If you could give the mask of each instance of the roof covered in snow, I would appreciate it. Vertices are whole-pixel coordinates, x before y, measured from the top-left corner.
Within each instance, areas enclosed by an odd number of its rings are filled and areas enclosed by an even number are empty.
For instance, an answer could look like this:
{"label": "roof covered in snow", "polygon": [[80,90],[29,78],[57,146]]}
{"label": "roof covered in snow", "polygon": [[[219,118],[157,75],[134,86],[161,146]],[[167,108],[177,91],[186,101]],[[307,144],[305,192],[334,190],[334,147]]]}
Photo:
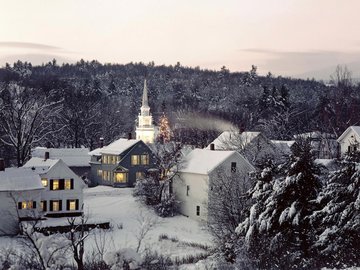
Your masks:
{"label": "roof covered in snow", "polygon": [[45,154],[45,152],[49,152],[49,158],[52,159],[60,159],[64,161],[64,163],[70,167],[89,167],[90,157],[88,154],[90,149],[86,148],[53,148],[37,147],[33,149],[31,153],[32,157],[44,158]]}
{"label": "roof covered in snow", "polygon": [[210,144],[214,144],[215,148],[215,150],[233,150],[245,147],[247,145],[254,139],[260,135],[262,133],[258,132],[253,132],[249,131],[240,133],[237,131],[225,131],[219,135],[212,143],[210,143],[206,149],[210,149]]}
{"label": "roof covered in snow", "polygon": [[223,162],[228,158],[233,155],[241,155],[234,151],[214,151],[206,149],[195,149],[187,155],[184,159],[183,167],[178,171],[183,172],[201,174],[207,174],[215,169]]}
{"label": "roof covered in snow", "polygon": [[34,171],[29,168],[25,168],[8,168],[4,171],[0,171],[0,191],[21,191],[32,190],[43,189],[43,185],[42,185],[40,176]]}
{"label": "roof covered in snow", "polygon": [[351,126],[347,128],[344,132],[337,140],[338,142],[344,139],[346,135],[350,132],[355,132],[353,133],[357,134],[358,137],[360,137],[360,126]]}
{"label": "roof covered in snow", "polygon": [[60,160],[58,159],[47,159],[45,160],[44,158],[32,157],[23,167],[27,168],[31,168],[38,173],[44,173],[46,172]]}
{"label": "roof covered in snow", "polygon": [[302,134],[297,134],[293,136],[295,139],[299,138],[308,139],[306,138],[313,139],[324,139],[322,138],[330,139],[335,138],[335,135],[330,133],[326,133],[318,131],[310,131],[312,132],[300,133]]}
{"label": "roof covered in snow", "polygon": [[89,155],[94,156],[99,156],[103,154],[118,155],[119,155],[137,143],[141,141],[140,140],[132,139],[127,139],[121,138],[102,148],[98,148],[88,153]]}

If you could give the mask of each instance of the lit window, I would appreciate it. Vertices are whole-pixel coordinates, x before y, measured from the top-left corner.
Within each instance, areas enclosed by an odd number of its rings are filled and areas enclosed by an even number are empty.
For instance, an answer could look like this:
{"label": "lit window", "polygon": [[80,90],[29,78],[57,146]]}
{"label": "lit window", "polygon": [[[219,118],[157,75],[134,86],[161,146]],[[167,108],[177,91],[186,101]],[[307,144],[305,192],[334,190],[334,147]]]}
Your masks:
{"label": "lit window", "polygon": [[102,162],[103,164],[107,164],[108,163],[108,159],[106,155],[103,155],[102,158]]}
{"label": "lit window", "polygon": [[36,208],[36,202],[30,201],[22,201],[24,202],[19,202],[18,205],[18,209],[32,209]]}
{"label": "lit window", "polygon": [[68,210],[72,211],[77,210],[76,207],[76,200],[68,200]]}
{"label": "lit window", "polygon": [[65,186],[64,184],[65,190],[69,190],[72,189],[72,184],[71,186],[72,179],[65,179]]}
{"label": "lit window", "polygon": [[51,202],[52,204],[52,211],[60,211],[60,201],[53,201]]}
{"label": "lit window", "polygon": [[200,206],[196,206],[196,215],[199,216],[200,216]]}
{"label": "lit window", "polygon": [[131,158],[131,165],[139,165],[140,163],[140,156],[138,155],[132,155]]}
{"label": "lit window", "polygon": [[52,190],[59,190],[59,180],[52,180]]}
{"label": "lit window", "polygon": [[117,156],[112,156],[112,162],[113,164],[117,164]]}
{"label": "lit window", "polygon": [[141,155],[141,164],[144,165],[149,165],[149,155],[147,154],[143,154],[145,155]]}
{"label": "lit window", "polygon": [[120,156],[117,156],[116,159],[116,160],[117,165],[120,161]]}
{"label": "lit window", "polygon": [[136,172],[136,179],[143,179],[144,177],[144,172]]}
{"label": "lit window", "polygon": [[97,173],[97,175],[101,177],[103,172],[102,170],[98,170]]}
{"label": "lit window", "polygon": [[125,183],[127,180],[127,173],[122,172],[118,172],[114,174],[114,182],[121,183]]}
{"label": "lit window", "polygon": [[48,179],[47,178],[43,178],[41,179],[43,187],[47,187],[48,185]]}

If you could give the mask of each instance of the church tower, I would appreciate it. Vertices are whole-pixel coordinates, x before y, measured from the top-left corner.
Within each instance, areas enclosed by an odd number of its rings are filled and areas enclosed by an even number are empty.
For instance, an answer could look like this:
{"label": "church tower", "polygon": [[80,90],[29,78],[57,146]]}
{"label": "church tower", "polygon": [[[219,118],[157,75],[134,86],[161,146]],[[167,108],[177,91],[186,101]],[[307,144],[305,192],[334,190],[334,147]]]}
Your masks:
{"label": "church tower", "polygon": [[146,80],[145,78],[142,100],[142,105],[140,109],[140,113],[138,116],[138,124],[136,128],[136,139],[144,141],[146,143],[154,143],[155,137],[155,128],[152,122],[152,117],[150,113],[150,108],[148,104],[148,93]]}

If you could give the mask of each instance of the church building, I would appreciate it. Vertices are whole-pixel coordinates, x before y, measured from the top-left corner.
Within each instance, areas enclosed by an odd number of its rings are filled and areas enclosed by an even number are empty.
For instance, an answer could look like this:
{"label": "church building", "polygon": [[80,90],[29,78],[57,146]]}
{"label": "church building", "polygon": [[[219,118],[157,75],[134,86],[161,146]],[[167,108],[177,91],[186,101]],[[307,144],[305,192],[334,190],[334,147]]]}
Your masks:
{"label": "church building", "polygon": [[148,102],[148,92],[146,80],[145,78],[142,100],[142,105],[140,109],[140,113],[138,116],[138,123],[136,129],[136,138],[137,140],[141,140],[146,143],[154,143],[155,137],[155,125],[154,127],[152,120],[153,122],[152,116],[150,113],[150,108]]}

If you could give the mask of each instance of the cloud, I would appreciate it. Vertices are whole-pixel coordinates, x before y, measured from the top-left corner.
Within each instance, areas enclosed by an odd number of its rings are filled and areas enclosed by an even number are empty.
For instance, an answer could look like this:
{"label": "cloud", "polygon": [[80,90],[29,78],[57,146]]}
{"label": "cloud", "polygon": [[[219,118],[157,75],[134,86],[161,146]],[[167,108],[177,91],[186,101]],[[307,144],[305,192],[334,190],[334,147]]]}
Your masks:
{"label": "cloud", "polygon": [[6,41],[4,42],[0,42],[0,47],[12,48],[29,49],[50,50],[61,50],[61,48],[44,44],[35,43],[27,42],[18,42]]}
{"label": "cloud", "polygon": [[[262,70],[267,70],[275,74],[298,77],[298,74],[311,76],[312,71],[323,70],[330,68],[332,68],[338,64],[343,65],[356,61],[360,61],[360,51],[345,52],[339,51],[318,50],[302,51],[280,51],[257,48],[241,49],[244,53],[261,54],[263,64],[261,67]],[[322,79],[326,78],[324,73],[321,78]],[[317,74],[314,73],[315,79]]]}

